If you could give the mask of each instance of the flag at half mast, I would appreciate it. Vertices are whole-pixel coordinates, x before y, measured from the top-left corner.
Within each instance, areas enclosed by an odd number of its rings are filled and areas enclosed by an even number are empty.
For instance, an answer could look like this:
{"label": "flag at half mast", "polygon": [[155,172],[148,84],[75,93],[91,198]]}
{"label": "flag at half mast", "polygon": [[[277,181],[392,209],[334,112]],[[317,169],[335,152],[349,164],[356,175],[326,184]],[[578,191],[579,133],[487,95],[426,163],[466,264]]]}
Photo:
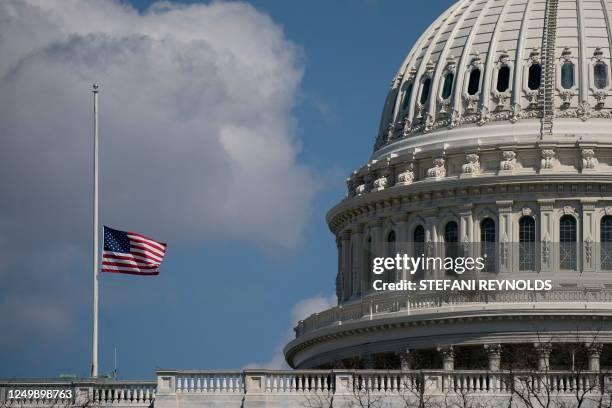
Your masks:
{"label": "flag at half mast", "polygon": [[102,259],[102,272],[117,273],[139,275],[155,275],[159,274],[159,268],[163,260],[166,250],[166,244],[158,242],[142,235],[136,233],[117,230],[104,226],[104,249]]}

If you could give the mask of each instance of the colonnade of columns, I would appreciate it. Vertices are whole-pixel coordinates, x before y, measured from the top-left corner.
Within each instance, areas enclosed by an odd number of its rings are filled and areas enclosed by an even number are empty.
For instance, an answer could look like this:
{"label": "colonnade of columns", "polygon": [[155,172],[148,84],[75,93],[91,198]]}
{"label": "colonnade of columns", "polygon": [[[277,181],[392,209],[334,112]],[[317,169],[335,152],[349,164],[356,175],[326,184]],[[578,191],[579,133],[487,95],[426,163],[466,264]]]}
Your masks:
{"label": "colonnade of columns", "polygon": [[[499,371],[502,367],[502,344],[486,344],[482,346],[488,358],[488,371]],[[533,346],[537,354],[537,369],[540,371],[546,371],[550,370],[550,359],[553,346],[551,343],[535,343]],[[588,367],[586,368],[590,371],[600,371],[600,360],[603,348],[603,343],[591,343],[586,345]],[[440,354],[442,362],[442,369],[448,371],[455,371],[456,346],[449,345],[437,347],[436,351]],[[405,348],[397,352],[400,363],[400,369],[405,370],[416,368],[411,365],[410,353],[414,351],[408,348]],[[362,357],[364,368],[369,369],[376,369],[376,361],[375,354],[368,353]],[[425,367],[428,369],[435,369],[435,367]]]}

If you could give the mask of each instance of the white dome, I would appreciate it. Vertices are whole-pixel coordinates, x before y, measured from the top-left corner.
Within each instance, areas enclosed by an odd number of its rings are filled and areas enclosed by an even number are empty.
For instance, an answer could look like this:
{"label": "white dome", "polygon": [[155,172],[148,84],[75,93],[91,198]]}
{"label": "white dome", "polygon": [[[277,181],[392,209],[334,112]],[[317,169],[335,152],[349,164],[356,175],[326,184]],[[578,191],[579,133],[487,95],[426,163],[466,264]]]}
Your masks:
{"label": "white dome", "polygon": [[[521,136],[545,138],[553,133],[574,135],[586,133],[599,139],[607,132],[608,120],[612,118],[612,102],[608,100],[610,85],[610,51],[612,47],[611,0],[459,0],[438,18],[419,39],[405,60],[393,81],[385,106],[375,147],[375,159],[394,151],[443,143],[463,143],[481,146],[487,142],[488,133],[513,135],[521,142]],[[471,132],[448,133],[453,129],[487,125],[495,122],[513,125],[511,129],[479,130],[478,140],[469,141]],[[604,126],[600,123],[586,129],[582,121],[606,119]],[[433,137],[422,138],[413,137],[429,132]]]}

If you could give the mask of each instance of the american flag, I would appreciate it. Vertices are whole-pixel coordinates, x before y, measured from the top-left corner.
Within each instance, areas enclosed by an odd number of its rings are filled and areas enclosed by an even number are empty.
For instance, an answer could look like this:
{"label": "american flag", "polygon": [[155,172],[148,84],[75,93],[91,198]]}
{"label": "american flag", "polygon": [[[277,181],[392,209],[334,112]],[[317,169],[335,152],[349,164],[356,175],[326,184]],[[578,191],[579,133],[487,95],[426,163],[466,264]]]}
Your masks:
{"label": "american flag", "polygon": [[102,272],[130,274],[137,275],[155,275],[159,274],[159,267],[163,260],[166,250],[166,244],[155,241],[138,233],[120,231],[104,226],[104,247],[102,263]]}

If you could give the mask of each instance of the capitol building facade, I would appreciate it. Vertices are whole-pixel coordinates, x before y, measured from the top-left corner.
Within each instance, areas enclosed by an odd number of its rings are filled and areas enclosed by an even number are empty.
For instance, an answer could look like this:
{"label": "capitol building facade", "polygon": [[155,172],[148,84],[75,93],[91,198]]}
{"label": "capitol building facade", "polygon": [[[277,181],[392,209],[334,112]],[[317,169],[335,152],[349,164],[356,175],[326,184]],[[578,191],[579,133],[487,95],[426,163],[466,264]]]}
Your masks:
{"label": "capitol building facade", "polygon": [[[328,212],[327,220],[338,249],[336,288],[338,305],[297,322],[294,339],[284,349],[290,371],[244,370],[232,371],[158,370],[156,382],[118,382],[97,380],[72,384],[80,390],[80,401],[107,406],[216,407],[612,407],[612,126],[612,0],[458,0],[420,36],[390,84],[372,156],[347,179],[347,196]],[[444,291],[373,290],[375,280],[416,282],[447,279],[551,281],[552,290]],[[398,254],[432,257],[482,257],[485,267],[461,274],[438,267],[423,267],[413,272],[398,267],[378,277],[371,272],[373,259]],[[0,383],[0,391],[7,387],[32,383]]]}

